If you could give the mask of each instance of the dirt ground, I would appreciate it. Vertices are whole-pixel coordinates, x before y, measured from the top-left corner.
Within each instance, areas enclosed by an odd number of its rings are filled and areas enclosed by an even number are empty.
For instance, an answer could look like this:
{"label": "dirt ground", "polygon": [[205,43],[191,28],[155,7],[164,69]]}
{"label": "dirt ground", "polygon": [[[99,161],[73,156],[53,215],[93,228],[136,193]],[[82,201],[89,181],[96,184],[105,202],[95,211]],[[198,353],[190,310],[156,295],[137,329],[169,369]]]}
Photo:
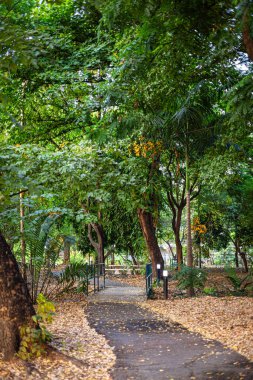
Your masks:
{"label": "dirt ground", "polygon": [[84,296],[78,295],[73,297],[73,295],[62,299],[61,302],[56,303],[56,314],[54,318],[53,324],[48,326],[48,330],[53,334],[53,339],[51,343],[52,349],[49,351],[47,356],[36,359],[30,363],[17,358],[7,363],[0,360],[0,379],[8,380],[12,379],[19,380],[25,380],[29,379],[34,380],[40,379],[53,380],[60,380],[85,379],[90,380],[99,379],[107,380],[111,379],[108,373],[110,368],[114,365],[115,360],[115,356],[112,349],[107,343],[104,337],[96,333],[94,329],[90,328],[86,318],[87,301]]}
{"label": "dirt ground", "polygon": [[159,314],[162,318],[179,323],[188,329],[193,332],[197,332],[209,339],[214,339],[222,343],[228,347],[240,353],[253,362],[253,298],[239,297],[222,297],[220,298],[208,296],[204,296],[191,299],[176,299],[148,301],[143,306]]}

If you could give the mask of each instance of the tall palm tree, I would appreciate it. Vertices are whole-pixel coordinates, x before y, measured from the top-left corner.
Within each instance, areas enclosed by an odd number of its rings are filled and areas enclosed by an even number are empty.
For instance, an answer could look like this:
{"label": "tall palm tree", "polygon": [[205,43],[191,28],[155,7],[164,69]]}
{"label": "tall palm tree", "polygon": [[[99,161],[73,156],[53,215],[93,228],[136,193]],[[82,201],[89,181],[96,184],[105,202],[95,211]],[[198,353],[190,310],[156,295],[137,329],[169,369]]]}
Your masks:
{"label": "tall palm tree", "polygon": [[[190,157],[195,150],[198,152],[202,150],[205,143],[205,139],[203,134],[199,133],[199,131],[205,131],[204,124],[205,117],[212,112],[212,108],[202,103],[193,100],[193,93],[190,93],[185,102],[174,114],[172,118],[185,153],[185,182],[186,202],[187,242],[187,267],[193,267],[193,254],[192,249],[191,226],[191,198],[192,200],[191,193],[192,187],[190,173]],[[189,296],[194,296],[194,290],[192,287],[189,291]]]}

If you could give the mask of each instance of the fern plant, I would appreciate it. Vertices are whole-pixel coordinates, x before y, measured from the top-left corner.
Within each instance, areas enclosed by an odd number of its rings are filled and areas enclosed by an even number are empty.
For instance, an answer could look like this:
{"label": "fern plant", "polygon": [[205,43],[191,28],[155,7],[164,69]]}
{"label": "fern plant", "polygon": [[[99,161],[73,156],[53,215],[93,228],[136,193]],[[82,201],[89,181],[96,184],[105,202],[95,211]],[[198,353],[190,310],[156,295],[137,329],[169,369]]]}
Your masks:
{"label": "fern plant", "polygon": [[177,287],[180,289],[186,290],[191,289],[195,289],[199,290],[203,289],[206,279],[206,274],[203,270],[196,268],[191,267],[183,266],[181,270],[174,275],[173,278],[178,281]]}
{"label": "fern plant", "polygon": [[87,292],[88,282],[89,279],[93,277],[94,272],[93,274],[94,269],[90,266],[87,265],[89,264],[85,264],[78,262],[74,262],[70,264],[65,268],[64,272],[60,274],[58,282],[63,285],[63,289],[62,291],[74,290],[77,292]]}
{"label": "fern plant", "polygon": [[58,259],[60,250],[62,246],[62,239],[60,238],[50,236],[52,228],[59,215],[51,215],[46,217],[40,217],[30,222],[29,226],[26,230],[25,235],[28,257],[28,268],[30,276],[28,285],[33,302],[35,302],[39,293],[43,293],[47,295],[47,290],[51,280],[52,280],[51,272],[55,265],[56,260]]}
{"label": "fern plant", "polygon": [[238,275],[235,268],[227,267],[225,270],[226,276],[227,278],[230,282],[233,287],[233,291],[236,293],[240,294],[244,293],[247,289],[248,288],[253,287],[253,269],[251,268],[248,274],[242,277],[242,278],[238,276]]}

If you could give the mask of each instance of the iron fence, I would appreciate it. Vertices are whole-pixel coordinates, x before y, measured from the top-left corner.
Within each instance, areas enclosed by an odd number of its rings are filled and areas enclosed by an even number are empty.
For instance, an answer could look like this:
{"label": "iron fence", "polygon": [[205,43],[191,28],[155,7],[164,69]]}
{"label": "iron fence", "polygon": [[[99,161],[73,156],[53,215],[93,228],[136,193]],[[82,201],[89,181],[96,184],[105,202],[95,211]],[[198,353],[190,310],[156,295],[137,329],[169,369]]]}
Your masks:
{"label": "iron fence", "polygon": [[87,297],[90,293],[95,293],[95,292],[105,288],[105,265],[104,263],[100,263],[98,264],[87,264],[86,271],[86,293]]}
{"label": "iron fence", "polygon": [[152,292],[152,276],[153,278],[152,269],[152,264],[150,263],[148,264],[146,264],[146,292],[147,298],[151,298]]}

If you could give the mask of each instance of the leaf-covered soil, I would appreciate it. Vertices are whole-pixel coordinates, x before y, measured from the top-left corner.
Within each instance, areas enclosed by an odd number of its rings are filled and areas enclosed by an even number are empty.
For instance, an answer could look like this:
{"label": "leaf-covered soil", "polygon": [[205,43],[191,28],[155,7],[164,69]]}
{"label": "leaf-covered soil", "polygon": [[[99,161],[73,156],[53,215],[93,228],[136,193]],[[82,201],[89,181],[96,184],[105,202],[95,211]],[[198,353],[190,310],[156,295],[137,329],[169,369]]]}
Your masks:
{"label": "leaf-covered soil", "polygon": [[214,339],[219,341],[228,347],[240,353],[253,362],[253,299],[244,297],[219,297],[204,296],[194,298],[159,300],[148,300],[143,306],[148,308],[157,313],[164,318],[181,324],[192,332],[197,332],[210,339]]}
{"label": "leaf-covered soil", "polygon": [[[205,284],[205,288],[213,289],[217,294],[221,296],[223,295],[227,295],[233,291],[233,287],[230,282],[227,278],[224,269],[218,268],[209,268],[211,269],[206,269],[207,279]],[[127,284],[131,286],[137,286],[145,288],[145,276],[140,274],[134,275],[128,275],[111,275],[106,277],[110,279],[118,281],[118,282]],[[169,290],[173,297],[181,296],[185,295],[186,292],[177,289],[177,281],[171,280],[170,278],[169,283]],[[241,278],[247,276],[240,270],[237,271],[237,276]],[[161,291],[156,292],[156,298],[162,298],[162,288]],[[169,271],[170,277],[174,275],[175,271]]]}
{"label": "leaf-covered soil", "polygon": [[119,282],[119,283],[126,284],[132,286],[140,287],[144,288],[145,286],[145,276],[143,275],[138,274],[134,275],[110,275],[105,277],[111,280]]}
{"label": "leaf-covered soil", "polygon": [[0,379],[17,379],[21,380],[32,379],[64,380],[81,379],[91,380],[98,379],[108,380],[112,378],[108,374],[115,361],[115,356],[112,349],[107,343],[104,337],[96,333],[94,329],[90,328],[85,315],[86,314],[87,302],[83,296],[75,296],[71,295],[69,299],[67,298],[56,304],[56,313],[53,324],[48,326],[54,337],[51,343],[52,348],[48,352],[47,356],[36,359],[30,363],[21,360],[17,358],[7,363],[0,360]]}

